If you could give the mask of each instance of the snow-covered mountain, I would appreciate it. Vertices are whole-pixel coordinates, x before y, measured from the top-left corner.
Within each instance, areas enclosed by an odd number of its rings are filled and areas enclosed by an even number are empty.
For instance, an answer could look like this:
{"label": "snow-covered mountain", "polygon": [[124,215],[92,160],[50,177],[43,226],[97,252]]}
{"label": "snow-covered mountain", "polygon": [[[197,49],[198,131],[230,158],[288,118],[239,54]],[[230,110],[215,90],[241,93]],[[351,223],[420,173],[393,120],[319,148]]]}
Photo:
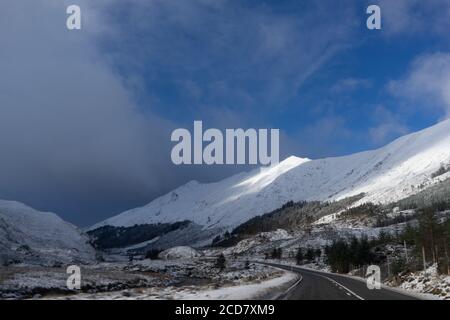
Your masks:
{"label": "snow-covered mountain", "polygon": [[47,212],[41,212],[18,202],[0,200],[0,262],[5,263],[9,261],[30,263],[47,264],[62,263],[74,261],[79,262],[89,262],[95,260],[95,251],[92,246],[88,243],[89,239],[78,229],[69,223],[64,221],[55,214]]}
{"label": "snow-covered mountain", "polygon": [[189,220],[206,227],[220,227],[229,228],[240,224],[255,216],[274,210],[290,200],[337,200],[365,192],[365,197],[358,202],[388,203],[418,192],[442,179],[449,177],[449,172],[435,178],[431,177],[441,166],[450,164],[450,119],[427,129],[402,137],[379,149],[346,156],[314,160],[305,159],[292,156],[274,166],[236,175],[215,183],[203,184],[194,181],[182,186],[167,194],[156,199],[146,206],[127,211],[91,227],[91,230],[104,225],[121,226],[129,226],[140,224]]}

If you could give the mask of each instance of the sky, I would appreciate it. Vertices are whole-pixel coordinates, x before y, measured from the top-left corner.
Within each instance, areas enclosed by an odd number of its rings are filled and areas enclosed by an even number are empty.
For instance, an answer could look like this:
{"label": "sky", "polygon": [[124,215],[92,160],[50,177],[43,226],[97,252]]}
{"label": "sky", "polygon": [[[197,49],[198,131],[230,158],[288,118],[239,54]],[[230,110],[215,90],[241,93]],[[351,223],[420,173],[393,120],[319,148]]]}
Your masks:
{"label": "sky", "polygon": [[[205,128],[280,128],[280,159],[293,155],[315,159],[343,155],[383,146],[398,137],[430,126],[450,116],[450,2],[446,0],[345,0],[341,1],[319,0],[238,1],[234,0],[6,0],[1,3],[0,20],[0,199],[21,201],[40,210],[55,212],[64,219],[79,226],[88,226],[128,209],[142,205],[191,180],[211,182],[251,168],[244,166],[174,166],[170,159],[171,148],[170,133],[177,128],[192,128],[194,120],[202,120]],[[82,15],[82,30],[66,29],[66,7],[73,4],[80,6]],[[382,30],[368,30],[366,8],[372,4],[381,6]]]}

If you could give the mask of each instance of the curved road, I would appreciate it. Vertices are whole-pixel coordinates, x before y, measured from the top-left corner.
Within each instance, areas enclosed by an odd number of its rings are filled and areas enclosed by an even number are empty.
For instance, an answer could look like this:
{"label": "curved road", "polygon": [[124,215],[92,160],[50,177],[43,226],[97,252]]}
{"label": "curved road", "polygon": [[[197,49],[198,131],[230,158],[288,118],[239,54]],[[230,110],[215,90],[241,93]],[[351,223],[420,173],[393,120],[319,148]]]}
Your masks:
{"label": "curved road", "polygon": [[345,276],[306,269],[299,267],[282,265],[271,263],[264,263],[264,264],[300,274],[301,278],[280,296],[279,299],[290,300],[418,300],[418,298],[395,291],[384,288],[379,289],[369,290],[365,282]]}

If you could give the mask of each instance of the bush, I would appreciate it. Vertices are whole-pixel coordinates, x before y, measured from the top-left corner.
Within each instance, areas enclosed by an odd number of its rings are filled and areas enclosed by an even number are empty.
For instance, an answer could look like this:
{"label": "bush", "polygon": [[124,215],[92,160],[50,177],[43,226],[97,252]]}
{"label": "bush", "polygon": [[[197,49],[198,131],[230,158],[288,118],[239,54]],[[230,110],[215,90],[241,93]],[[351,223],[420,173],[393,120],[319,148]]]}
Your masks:
{"label": "bush", "polygon": [[305,255],[306,260],[310,261],[314,260],[315,256],[315,252],[314,249],[310,248],[308,248]]}
{"label": "bush", "polygon": [[431,177],[434,178],[435,178],[444,174],[448,172],[449,170],[450,172],[450,166],[447,167],[443,165],[441,165],[441,166],[436,172],[432,173]]}
{"label": "bush", "polygon": [[280,248],[274,248],[272,252],[271,257],[273,259],[281,259],[282,257],[282,249]]}
{"label": "bush", "polygon": [[158,259],[158,257],[159,253],[163,250],[155,249],[150,249],[152,250],[148,250],[145,254],[145,259],[149,259],[154,260]]}
{"label": "bush", "polygon": [[224,255],[225,254],[220,254],[217,259],[215,265],[216,268],[220,269],[220,271],[224,270],[226,266],[226,259]]}
{"label": "bush", "polygon": [[391,267],[392,276],[396,276],[405,271],[406,267],[406,263],[404,259],[398,258],[391,263],[390,269]]}

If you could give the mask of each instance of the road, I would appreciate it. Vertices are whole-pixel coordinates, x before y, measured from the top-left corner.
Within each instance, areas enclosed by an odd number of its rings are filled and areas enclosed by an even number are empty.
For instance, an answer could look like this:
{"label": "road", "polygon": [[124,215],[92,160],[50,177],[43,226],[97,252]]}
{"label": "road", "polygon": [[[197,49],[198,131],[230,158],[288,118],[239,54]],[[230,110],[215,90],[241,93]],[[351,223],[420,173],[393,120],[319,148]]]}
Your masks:
{"label": "road", "polygon": [[345,276],[335,274],[320,272],[293,266],[288,266],[271,263],[265,263],[263,264],[298,273],[301,276],[299,280],[282,294],[278,299],[291,300],[418,300],[418,298],[391,290],[385,288],[369,290],[365,282]]}

